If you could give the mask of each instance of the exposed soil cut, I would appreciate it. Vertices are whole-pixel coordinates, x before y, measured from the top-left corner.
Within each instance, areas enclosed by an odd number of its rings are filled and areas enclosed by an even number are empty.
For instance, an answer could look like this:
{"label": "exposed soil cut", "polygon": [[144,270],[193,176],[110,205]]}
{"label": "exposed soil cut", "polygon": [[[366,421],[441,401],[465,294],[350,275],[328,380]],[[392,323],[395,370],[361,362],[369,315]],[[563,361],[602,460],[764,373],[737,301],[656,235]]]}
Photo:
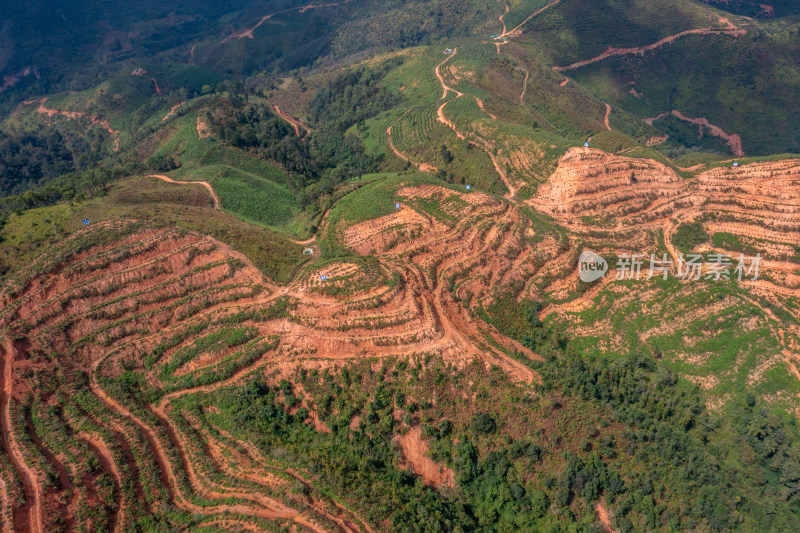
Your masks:
{"label": "exposed soil cut", "polygon": [[421,435],[421,430],[420,426],[414,426],[406,433],[395,438],[401,448],[403,456],[401,463],[401,468],[406,464],[410,466],[414,473],[422,477],[427,485],[438,488],[444,486],[455,487],[455,478],[452,470],[435,462],[427,456],[428,448]]}
{"label": "exposed soil cut", "polygon": [[278,15],[296,11],[303,13],[309,10],[328,7],[333,7],[351,2],[353,0],[343,0],[338,2],[314,5],[316,4],[310,4],[305,6],[287,9],[272,13],[261,18],[253,27],[231,35],[225,38],[222,42],[223,44],[232,39],[240,39],[245,38],[254,39],[254,34],[253,32],[271,18]]}

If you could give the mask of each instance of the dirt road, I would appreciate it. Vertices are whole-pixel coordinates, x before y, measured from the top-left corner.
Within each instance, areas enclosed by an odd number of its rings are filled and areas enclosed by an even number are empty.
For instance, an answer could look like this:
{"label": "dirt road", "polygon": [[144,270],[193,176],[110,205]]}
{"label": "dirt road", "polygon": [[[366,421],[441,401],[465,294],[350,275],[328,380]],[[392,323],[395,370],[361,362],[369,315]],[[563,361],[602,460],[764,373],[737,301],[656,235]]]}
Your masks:
{"label": "dirt road", "polygon": [[553,0],[541,8],[535,11],[525,19],[518,25],[510,31],[505,31],[499,36],[500,38],[507,37],[512,37],[518,35],[521,28],[537,16],[548,9],[560,3],[561,0]]}
{"label": "dirt road", "polygon": [[[451,54],[436,66],[435,70],[435,74],[441,85],[443,93],[440,99],[442,102],[437,111],[437,121],[445,125],[452,130],[459,139],[464,140],[485,151],[491,160],[496,171],[505,185],[509,192],[506,196],[508,198],[513,198],[516,194],[517,189],[509,180],[505,171],[499,161],[497,153],[489,145],[488,141],[473,133],[471,135],[475,137],[478,141],[468,139],[464,133],[458,130],[454,123],[447,118],[444,113],[445,106],[452,100],[464,96],[463,93],[447,85],[441,73],[441,67],[447,62],[457,55],[457,48],[454,48]],[[453,92],[456,96],[450,99],[446,99],[449,92]],[[482,102],[476,97],[479,107],[483,110]],[[497,119],[493,115],[489,114],[493,119]]]}
{"label": "dirt road", "polygon": [[179,102],[172,107],[166,115],[162,118],[162,122],[163,122],[169,119],[177,110],[183,106],[186,102]]}
{"label": "dirt road", "polygon": [[[296,135],[301,141],[305,140],[308,135],[312,131],[311,128],[298,119],[285,112],[280,109],[278,105],[274,105],[273,107],[276,113],[282,118],[290,124],[294,130]],[[301,135],[300,129],[304,129],[304,133]]]}
{"label": "dirt road", "polygon": [[593,58],[581,61],[565,66],[554,66],[553,70],[562,72],[579,68],[595,63],[614,56],[635,54],[642,55],[647,52],[675,42],[679,39],[691,35],[728,35],[740,37],[746,34],[746,30],[741,29],[732,24],[728,19],[721,19],[719,20],[727,25],[723,28],[714,28],[710,27],[684,31],[674,35],[666,37],[656,42],[646,46],[627,48],[616,48],[610,47],[603,53]]}
{"label": "dirt road", "polygon": [[524,69],[525,72],[525,76],[523,82],[523,87],[520,96],[520,105],[524,106],[526,102],[524,102],[527,90],[527,86],[530,74],[530,72],[526,69]]}
{"label": "dirt road", "polygon": [[74,111],[64,111],[45,107],[48,98],[46,97],[41,99],[24,101],[22,105],[29,105],[35,103],[39,103],[38,113],[50,117],[59,116],[63,116],[69,119],[77,119],[84,118],[89,119],[92,124],[100,126],[107,131],[114,141],[114,151],[119,151],[119,132],[112,129],[107,119],[101,119],[95,115],[90,115],[84,112]]}
{"label": "dirt road", "polygon": [[28,530],[33,533],[44,533],[42,522],[42,501],[41,488],[34,471],[27,464],[24,456],[14,434],[11,419],[11,402],[13,390],[13,375],[14,367],[13,362],[16,356],[16,352],[11,338],[7,335],[3,335],[3,344],[2,348],[3,356],[2,424],[0,423],[3,445],[8,454],[9,459],[22,480],[25,492],[25,504],[23,508],[27,508],[28,520]]}
{"label": "dirt road", "polygon": [[710,134],[725,141],[733,154],[739,157],[745,156],[741,138],[739,134],[728,134],[718,126],[710,123],[707,118],[703,117],[697,118],[691,118],[686,116],[676,109],[671,111],[663,113],[656,116],[643,119],[646,123],[652,125],[654,122],[670,115],[674,116],[679,119],[708,129]]}
{"label": "dirt road", "polygon": [[208,182],[202,181],[176,181],[165,175],[155,174],[153,175],[149,175],[148,177],[159,179],[166,182],[170,183],[187,184],[197,184],[201,185],[207,189],[212,198],[214,209],[220,210],[220,203],[219,199],[211,186]]}
{"label": "dirt road", "polygon": [[344,0],[339,2],[315,5],[311,4],[304,6],[286,9],[272,13],[261,18],[257,24],[250,28],[226,37],[222,42],[223,44],[232,39],[240,39],[245,38],[254,39],[254,34],[253,32],[271,18],[278,15],[296,11],[300,13],[304,13],[309,10],[328,7],[333,7],[351,2],[353,0]]}

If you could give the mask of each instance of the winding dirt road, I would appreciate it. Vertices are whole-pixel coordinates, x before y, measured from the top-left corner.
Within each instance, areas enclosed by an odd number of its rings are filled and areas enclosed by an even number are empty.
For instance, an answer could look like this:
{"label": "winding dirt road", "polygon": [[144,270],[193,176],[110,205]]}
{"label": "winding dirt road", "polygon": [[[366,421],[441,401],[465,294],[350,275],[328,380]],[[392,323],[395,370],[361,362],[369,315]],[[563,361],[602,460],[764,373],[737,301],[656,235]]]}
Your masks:
{"label": "winding dirt road", "polygon": [[527,90],[528,80],[529,80],[530,72],[526,69],[523,68],[525,75],[523,82],[523,86],[522,90],[520,94],[520,105],[525,106],[525,102],[524,102]]}
{"label": "winding dirt road", "polygon": [[579,68],[601,61],[610,57],[624,55],[644,55],[645,52],[650,51],[675,42],[679,39],[691,35],[730,35],[736,37],[740,37],[746,34],[746,30],[741,29],[734,25],[727,18],[723,18],[719,21],[727,26],[723,28],[714,28],[710,27],[684,31],[674,35],[666,37],[656,42],[646,46],[627,48],[616,48],[610,47],[603,53],[593,58],[581,61],[565,66],[554,66],[553,71],[562,72]]}
{"label": "winding dirt road", "polygon": [[[298,119],[289,114],[284,111],[282,111],[278,105],[274,105],[273,108],[278,115],[291,125],[294,130],[297,137],[302,141],[306,139],[312,130],[310,127]],[[301,127],[305,132],[301,135],[300,131]]]}
{"label": "winding dirt road", "polygon": [[561,0],[553,0],[541,8],[535,11],[525,19],[518,25],[510,31],[504,31],[498,38],[513,37],[519,35],[521,28],[537,16],[548,9],[560,3]]}
{"label": "winding dirt road", "polygon": [[647,124],[651,125],[656,121],[671,115],[679,119],[699,126],[708,128],[710,134],[725,141],[734,155],[741,157],[745,156],[741,138],[739,134],[728,134],[718,126],[710,123],[707,118],[703,117],[697,118],[691,118],[686,116],[676,109],[671,111],[663,113],[656,116],[643,119]]}
{"label": "winding dirt road", "polygon": [[90,115],[84,112],[74,111],[64,111],[45,107],[48,97],[35,100],[28,100],[23,102],[23,105],[29,105],[35,103],[39,103],[38,113],[43,114],[49,117],[59,116],[63,116],[69,119],[76,119],[85,118],[89,120],[92,124],[100,126],[108,132],[114,142],[114,151],[119,151],[119,132],[111,128],[108,119],[101,119],[96,115]]}
{"label": "winding dirt road", "polygon": [[176,181],[165,175],[155,174],[147,176],[149,177],[159,179],[168,183],[187,184],[197,184],[201,185],[207,189],[212,198],[214,209],[219,210],[220,208],[220,201],[212,187],[208,182],[202,181]]}
{"label": "winding dirt road", "polygon": [[172,107],[166,115],[162,118],[162,122],[163,122],[169,119],[177,110],[183,106],[186,102],[179,102]]}
{"label": "winding dirt road", "polygon": [[253,32],[271,18],[278,15],[296,11],[300,13],[304,13],[309,10],[328,7],[333,7],[351,2],[353,0],[343,0],[339,2],[315,5],[315,4],[286,9],[272,13],[261,18],[257,24],[250,28],[226,37],[222,42],[223,44],[232,39],[240,39],[245,38],[254,39],[254,34]]}
{"label": "winding dirt road", "polygon": [[28,509],[28,521],[29,531],[33,533],[44,533],[42,521],[41,489],[35,473],[27,464],[12,427],[11,408],[11,401],[13,390],[13,361],[16,355],[12,339],[7,335],[3,335],[3,344],[2,348],[3,356],[2,422],[0,426],[2,437],[3,445],[8,454],[9,459],[22,480],[25,492],[25,505]]}
{"label": "winding dirt road", "polygon": [[[457,54],[457,48],[454,48],[451,54],[436,66],[435,70],[435,74],[441,84],[443,93],[440,101],[444,100],[437,110],[437,121],[445,125],[453,131],[459,139],[464,140],[481,149],[489,156],[496,171],[505,185],[509,192],[505,197],[510,198],[515,197],[517,189],[509,180],[505,171],[499,161],[497,155],[486,140],[473,133],[471,135],[480,141],[469,140],[466,135],[458,130],[454,123],[447,118],[444,113],[444,109],[447,104],[454,99],[464,96],[463,93],[447,85],[442,75],[440,70],[442,66]],[[456,96],[450,99],[446,99],[449,92],[453,92]],[[479,107],[483,110],[482,102],[477,99]],[[492,118],[496,117],[490,114]]]}

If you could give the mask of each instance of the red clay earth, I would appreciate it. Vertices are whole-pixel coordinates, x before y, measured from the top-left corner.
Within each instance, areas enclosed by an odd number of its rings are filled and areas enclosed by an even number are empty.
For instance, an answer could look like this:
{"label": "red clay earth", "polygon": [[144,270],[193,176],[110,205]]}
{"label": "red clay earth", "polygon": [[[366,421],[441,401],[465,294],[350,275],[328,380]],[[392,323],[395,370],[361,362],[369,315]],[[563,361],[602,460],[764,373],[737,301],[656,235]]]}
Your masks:
{"label": "red clay earth", "polygon": [[[762,272],[769,272],[757,282],[747,281],[742,283],[748,291],[795,315],[791,300],[800,297],[800,265],[785,259],[794,255],[793,243],[800,242],[800,161],[793,160],[747,164],[736,168],[725,166],[706,171],[691,180],[685,180],[668,167],[654,161],[613,155],[589,148],[573,148],[563,156],[556,171],[527,203],[532,207],[551,215],[572,232],[580,234],[589,248],[609,251],[636,253],[664,246],[677,264],[679,254],[672,244],[672,237],[679,224],[704,216],[712,219],[704,223],[709,233],[726,232],[735,235],[741,240],[763,249]],[[580,311],[594,305],[592,300],[599,292],[598,288],[566,304],[551,306],[544,314]],[[565,295],[579,286],[574,266],[562,285],[552,283],[550,291]],[[599,226],[587,219],[593,218],[608,220]],[[718,250],[735,257],[739,254],[730,250]],[[800,334],[792,325],[793,334]]]}
{"label": "red clay earth", "polygon": [[[12,312],[5,292],[3,296],[3,331],[11,314],[33,318],[29,310],[44,320],[35,319],[37,332],[27,333],[36,340],[14,353],[10,333],[3,351],[4,373],[4,402],[3,430],[9,430],[9,404],[20,402],[30,385],[22,373],[28,368],[47,373],[50,366],[35,362],[37,349],[46,343],[57,350],[77,341],[92,329],[103,337],[104,348],[91,341],[63,363],[70,368],[84,368],[91,373],[91,391],[104,414],[89,414],[97,425],[127,443],[125,449],[135,450],[129,466],[142,475],[141,483],[156,492],[165,490],[176,507],[197,515],[218,516],[229,514],[231,523],[257,527],[260,520],[288,520],[312,531],[326,531],[325,519],[339,524],[342,531],[358,531],[359,518],[342,507],[335,512],[329,511],[328,499],[314,492],[311,480],[309,494],[317,499],[313,502],[296,501],[296,510],[283,495],[289,492],[290,479],[303,478],[300,473],[287,474],[282,468],[265,465],[260,472],[275,472],[276,478],[262,477],[263,482],[241,478],[237,469],[231,476],[226,465],[214,463],[222,474],[209,478],[207,452],[197,448],[184,429],[172,426],[173,417],[189,415],[172,411],[170,404],[182,395],[208,391],[234,383],[278,353],[266,352],[258,362],[225,380],[203,387],[190,387],[172,392],[142,415],[107,393],[97,378],[101,374],[119,372],[119,352],[138,348],[128,343],[125,325],[114,327],[114,314],[134,311],[126,306],[135,302],[142,323],[148,322],[150,332],[135,346],[150,347],[170,329],[169,321],[189,323],[198,318],[186,313],[193,304],[180,302],[186,291],[212,298],[204,312],[227,311],[266,304],[278,295],[266,290],[259,272],[243,262],[244,258],[212,240],[171,230],[148,230],[117,239],[113,244],[79,253],[74,264],[23,286],[5,287],[13,293],[21,289],[19,305]],[[5,432],[4,446],[15,461],[15,471],[26,487],[25,504],[14,508],[19,530],[49,531],[59,513],[43,512],[43,507],[54,508],[68,494],[69,486],[41,493],[42,476],[19,449],[14,432],[31,430],[18,427]],[[70,299],[68,317],[82,316],[61,338],[51,337],[46,322],[58,321],[47,301],[52,297]],[[115,528],[123,530],[146,500],[133,501],[125,498],[119,500],[120,509],[110,516]],[[82,432],[82,442],[88,442],[101,463],[108,463],[110,450],[118,444],[99,434],[88,435]],[[98,311],[95,303],[105,299],[92,289],[119,290],[114,312]],[[154,463],[142,462],[142,452],[155,458],[157,479],[149,478]],[[61,509],[61,516],[73,521],[73,505]],[[109,465],[119,492],[123,478]],[[91,483],[87,485],[86,500],[95,500]],[[66,440],[64,445],[69,453],[77,453]],[[93,231],[111,229],[100,224]],[[216,442],[219,450],[230,445]],[[209,503],[198,506],[199,499]],[[63,474],[69,482],[71,473]]]}
{"label": "red clay earth", "polygon": [[[447,486],[455,488],[456,485],[453,471],[445,466],[437,464],[427,456],[428,448],[421,435],[421,427],[415,426],[406,433],[396,438],[397,441],[402,451],[404,460],[411,468],[414,473],[422,477],[429,486],[438,487]],[[405,465],[401,464],[401,468]]]}
{"label": "red clay earth", "polygon": [[171,108],[166,115],[162,118],[162,122],[167,120],[172,116],[173,116],[176,111],[183,106],[186,102],[180,102],[171,107]]}
{"label": "red clay earth", "polygon": [[14,529],[21,531],[26,530],[35,533],[44,533],[42,526],[42,503],[40,482],[35,473],[28,465],[17,439],[16,433],[21,428],[13,428],[11,420],[11,404],[14,392],[14,383],[13,374],[17,355],[12,338],[4,334],[2,349],[3,360],[2,421],[0,428],[2,432],[3,449],[23,483],[25,491],[25,503],[14,512]]}
{"label": "red clay earth", "polygon": [[606,533],[615,533],[615,530],[612,528],[611,523],[609,516],[608,510],[603,503],[599,502],[595,504],[595,512],[597,516],[598,520]]}
{"label": "red clay earth", "polygon": [[[676,227],[705,213],[725,215],[707,223],[707,229],[774,242],[762,262],[763,279],[743,284],[754,304],[771,313],[761,300],[796,316],[789,302],[800,297],[800,267],[780,255],[800,240],[800,161],[783,161],[714,168],[688,181],[658,162],[609,154],[589,148],[573,148],[562,157],[556,170],[526,204],[553,217],[570,232],[565,243],[533,226],[517,205],[477,191],[459,192],[437,185],[404,186],[396,192],[402,207],[387,215],[346,227],[321,226],[353,252],[376,257],[375,267],[341,261],[307,269],[287,286],[265,279],[244,257],[211,238],[171,229],[138,229],[126,221],[96,224],[62,243],[66,249],[95,232],[118,231],[122,236],[61,261],[57,250],[33,264],[29,275],[6,285],[0,298],[0,327],[4,332],[2,441],[24,493],[22,505],[6,487],[2,495],[22,528],[48,530],[53,508],[74,520],[63,489],[43,489],[43,463],[31,460],[31,445],[46,450],[46,444],[18,439],[30,426],[14,426],[12,413],[32,387],[25,374],[55,372],[45,353],[57,353],[62,371],[87,371],[97,411],[89,414],[98,430],[75,429],[118,486],[125,481],[107,462],[130,466],[139,486],[148,486],[184,510],[256,531],[260,520],[286,520],[318,532],[331,522],[353,532],[362,521],[347,510],[346,498],[335,503],[314,491],[314,477],[300,474],[310,488],[313,504],[288,491],[287,470],[255,449],[222,434],[202,416],[179,409],[181,398],[243,383],[253,372],[275,382],[301,368],[324,369],[363,358],[401,357],[413,362],[432,352],[456,367],[477,360],[500,367],[523,386],[539,378],[510,354],[538,357],[482,321],[475,310],[488,307],[507,289],[512,298],[570,295],[577,287],[575,234],[585,245],[601,251],[650,250],[662,245],[677,255],[670,239]],[[173,386],[168,377],[184,378],[217,371],[221,358],[234,357],[234,351],[204,354],[166,374],[164,369],[196,336],[166,350],[150,369],[142,367],[142,355],[194,324],[212,325],[242,311],[266,309],[280,297],[293,302],[291,318],[239,319],[237,323],[279,343],[208,383]],[[156,403],[140,407],[126,404],[104,388],[104,376],[118,376],[128,367],[143,372],[151,386],[174,388]],[[425,456],[425,445],[413,432],[397,439],[408,465],[434,487],[450,483],[450,473]],[[542,315],[573,313],[594,305],[593,298],[614,286],[610,281],[545,309]],[[797,362],[797,328],[788,323],[778,335],[784,359]],[[123,530],[144,502],[121,498],[118,512],[107,516]],[[619,294],[620,303],[647,295],[630,290]],[[43,456],[57,472],[60,455],[50,451]],[[611,223],[594,226],[591,216],[609,215]],[[741,302],[733,299],[718,302],[720,311]],[[440,206],[436,213],[425,210],[432,202]],[[82,501],[97,501],[91,489]],[[304,404],[312,414],[317,410],[306,398]],[[12,338],[25,340],[9,346]]]}
{"label": "red clay earth", "polygon": [[[434,352],[457,366],[477,359],[505,370],[514,380],[529,384],[538,377],[510,353],[536,356],[472,315],[468,308],[490,301],[498,287],[523,283],[536,268],[534,250],[519,239],[530,223],[514,209],[483,193],[459,193],[431,185],[398,190],[405,206],[442,197],[452,221],[442,221],[409,207],[346,229],[338,237],[355,251],[373,247],[380,267],[373,271],[352,263],[326,264],[328,283],[321,283],[318,271],[309,270],[285,287],[264,278],[244,257],[212,239],[180,230],[139,230],[125,221],[96,224],[62,244],[67,247],[94,232],[122,231],[113,242],[75,254],[63,264],[49,263],[49,255],[32,267],[33,279],[7,284],[1,297],[0,327],[10,337],[24,336],[28,344],[18,346],[19,357],[6,357],[9,401],[22,402],[27,388],[24,372],[27,367],[44,374],[56,370],[43,359],[41,353],[65,354],[58,368],[88,371],[91,393],[98,402],[92,422],[120,440],[112,442],[100,437],[109,449],[123,445],[134,454],[123,461],[138,473],[138,483],[164,495],[182,510],[215,518],[228,511],[242,527],[257,527],[258,520],[286,519],[315,531],[324,531],[322,510],[274,497],[288,491],[266,478],[254,486],[254,475],[271,472],[280,479],[285,470],[254,452],[263,465],[245,472],[246,465],[222,462],[222,456],[198,445],[192,425],[210,431],[206,423],[194,424],[192,414],[173,407],[179,398],[239,384],[253,373],[287,375],[299,368],[323,368],[365,357],[404,357],[412,361]],[[267,308],[279,297],[288,297],[295,305],[291,320],[239,321],[240,326],[255,327],[262,339],[277,338],[278,348],[268,348],[231,374],[209,384],[179,387],[143,410],[120,400],[104,388],[103,376],[116,376],[131,364],[141,365],[141,354],[193,324],[218,321],[241,311]],[[425,460],[421,443],[407,449],[410,464],[435,483],[450,477]],[[181,378],[215,370],[225,353],[200,357],[169,374]],[[150,369],[141,368],[152,385],[170,386],[161,373],[179,350],[193,342],[191,338],[166,352]],[[27,502],[36,502],[35,489],[43,479],[29,461],[18,460],[17,477],[30,480]],[[39,506],[16,507],[17,516],[31,517],[30,509],[51,508],[63,501],[65,489],[48,489]],[[124,529],[140,503],[122,498],[118,514],[108,516]],[[335,513],[345,530],[354,530],[359,518],[341,509]],[[93,453],[104,456],[104,446],[93,442]],[[211,447],[240,446],[224,439]],[[44,531],[55,513],[44,513]],[[448,278],[462,278],[454,292]],[[396,285],[385,284],[392,275],[401,279]],[[59,509],[73,520],[69,506]],[[90,491],[83,501],[98,500]],[[416,230],[422,236],[402,239]],[[16,441],[8,441],[7,447],[13,451]],[[481,228],[481,220],[494,227]]]}
{"label": "red clay earth", "polygon": [[198,139],[208,138],[211,135],[208,124],[200,118],[199,114],[196,119],[196,131],[198,135]]}

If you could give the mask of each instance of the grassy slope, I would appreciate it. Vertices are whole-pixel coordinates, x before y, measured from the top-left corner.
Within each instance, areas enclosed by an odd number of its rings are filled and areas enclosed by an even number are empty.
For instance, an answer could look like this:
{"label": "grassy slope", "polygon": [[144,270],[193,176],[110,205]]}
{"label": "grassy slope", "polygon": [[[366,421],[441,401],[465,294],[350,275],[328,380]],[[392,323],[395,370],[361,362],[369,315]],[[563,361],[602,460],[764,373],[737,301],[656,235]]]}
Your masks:
{"label": "grassy slope", "polygon": [[88,217],[93,223],[117,218],[150,220],[159,225],[178,226],[212,236],[246,255],[259,269],[272,279],[283,283],[291,279],[305,259],[302,255],[302,247],[271,231],[243,221],[233,215],[212,209],[208,193],[199,186],[186,186],[166,183],[150,178],[133,178],[115,185],[107,196],[72,205],[65,204],[28,211],[20,216],[12,216],[0,232],[0,267],[18,270],[30,262],[50,245],[81,229],[81,220]]}
{"label": "grassy slope", "polygon": [[273,230],[304,237],[308,236],[310,223],[299,208],[295,196],[288,188],[284,171],[274,164],[257,158],[244,151],[230,147],[212,137],[199,139],[196,130],[197,113],[189,112],[174,120],[175,133],[161,144],[154,155],[170,155],[180,161],[181,166],[170,174],[176,180],[201,180],[210,182],[220,198],[222,208],[248,221],[268,227]]}

